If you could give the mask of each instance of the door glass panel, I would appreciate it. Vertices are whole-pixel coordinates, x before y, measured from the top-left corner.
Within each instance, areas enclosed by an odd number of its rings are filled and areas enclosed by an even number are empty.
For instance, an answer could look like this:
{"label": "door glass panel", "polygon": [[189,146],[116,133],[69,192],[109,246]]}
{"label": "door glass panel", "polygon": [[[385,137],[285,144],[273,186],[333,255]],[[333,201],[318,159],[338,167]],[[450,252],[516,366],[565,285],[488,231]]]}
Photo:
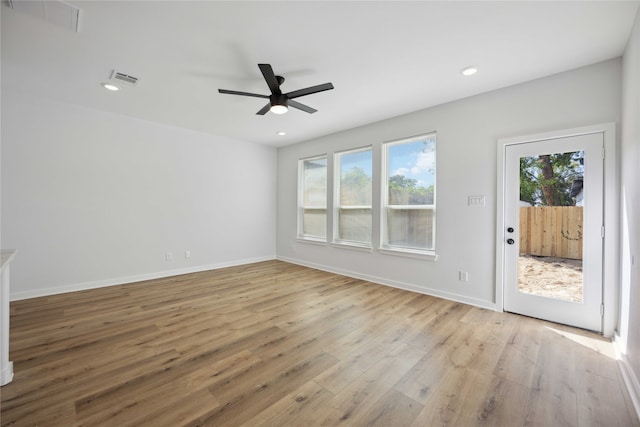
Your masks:
{"label": "door glass panel", "polygon": [[572,302],[582,303],[584,298],[582,259],[583,255],[584,151],[576,151],[561,153],[545,154],[520,158],[520,193],[518,287],[519,292]]}

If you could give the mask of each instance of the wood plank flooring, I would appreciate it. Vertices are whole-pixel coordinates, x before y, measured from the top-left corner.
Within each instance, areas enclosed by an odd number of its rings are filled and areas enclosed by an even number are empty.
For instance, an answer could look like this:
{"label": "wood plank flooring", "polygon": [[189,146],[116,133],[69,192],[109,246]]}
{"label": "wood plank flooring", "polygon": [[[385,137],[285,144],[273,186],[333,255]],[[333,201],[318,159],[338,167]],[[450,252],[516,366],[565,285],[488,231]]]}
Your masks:
{"label": "wood plank flooring", "polygon": [[1,388],[1,425],[6,426],[441,426],[639,426],[618,372],[610,343],[596,334],[529,318],[491,311],[277,261],[249,265],[113,287],[12,302],[10,355],[16,373],[13,382]]}

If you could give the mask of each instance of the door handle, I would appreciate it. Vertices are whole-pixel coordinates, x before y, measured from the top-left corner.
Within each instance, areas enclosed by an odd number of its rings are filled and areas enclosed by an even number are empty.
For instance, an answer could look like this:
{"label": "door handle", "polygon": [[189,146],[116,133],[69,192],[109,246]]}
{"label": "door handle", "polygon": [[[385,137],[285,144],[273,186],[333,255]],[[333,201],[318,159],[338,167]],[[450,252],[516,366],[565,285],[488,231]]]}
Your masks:
{"label": "door handle", "polygon": [[515,240],[511,238],[510,238],[506,241],[509,245],[513,245],[515,242]]}

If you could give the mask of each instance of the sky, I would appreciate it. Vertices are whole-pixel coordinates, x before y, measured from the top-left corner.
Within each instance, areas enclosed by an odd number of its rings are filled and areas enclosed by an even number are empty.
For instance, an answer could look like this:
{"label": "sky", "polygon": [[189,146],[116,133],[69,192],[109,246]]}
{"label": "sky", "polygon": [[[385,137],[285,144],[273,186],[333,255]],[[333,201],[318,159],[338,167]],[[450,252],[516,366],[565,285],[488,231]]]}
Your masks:
{"label": "sky", "polygon": [[369,148],[369,150],[365,151],[350,153],[345,154],[341,156],[341,175],[344,175],[346,172],[355,167],[362,169],[369,177],[372,177],[372,152]]}
{"label": "sky", "polygon": [[[400,175],[417,181],[417,186],[428,187],[434,184],[435,180],[435,144],[425,145],[422,140],[417,140],[413,142],[398,144],[391,144],[389,148],[389,176]],[[370,149],[365,151],[342,154],[340,165],[341,169],[341,175],[343,175],[352,168],[357,167],[361,169],[370,177],[372,176],[372,153]]]}
{"label": "sky", "polygon": [[389,176],[400,175],[409,178],[417,180],[417,186],[429,187],[434,184],[436,167],[435,158],[435,143],[426,146],[421,139],[417,141],[401,144],[392,144],[389,148],[389,154],[388,158],[389,164]]}

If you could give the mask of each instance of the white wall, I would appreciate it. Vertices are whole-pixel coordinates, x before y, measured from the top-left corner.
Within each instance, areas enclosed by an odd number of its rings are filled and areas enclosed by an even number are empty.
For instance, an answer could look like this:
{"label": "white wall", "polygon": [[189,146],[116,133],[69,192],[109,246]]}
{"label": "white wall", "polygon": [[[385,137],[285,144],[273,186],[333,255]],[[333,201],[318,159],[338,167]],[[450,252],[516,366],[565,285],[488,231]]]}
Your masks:
{"label": "white wall", "polygon": [[637,15],[634,27],[625,51],[623,63],[623,84],[622,99],[623,111],[621,149],[621,299],[620,320],[617,341],[619,349],[622,353],[623,371],[632,396],[637,413],[640,415],[640,347],[640,283],[638,263],[640,263],[640,57],[640,10]]}
{"label": "white wall", "polygon": [[[495,307],[495,248],[497,139],[610,122],[621,122],[621,59],[609,61],[469,98],[299,144],[278,149],[277,253],[279,258],[359,277],[488,307]],[[296,184],[297,162],[298,158],[372,144],[374,148],[374,165],[380,161],[379,150],[382,142],[431,131],[437,131],[437,261],[433,262],[372,253],[366,253],[296,242]],[[486,195],[486,208],[467,207],[468,195]],[[380,201],[379,176],[374,176],[374,205]],[[374,248],[379,244],[379,218],[374,216]],[[469,271],[469,283],[458,282],[458,270]]]}
{"label": "white wall", "polygon": [[[54,293],[275,258],[275,201],[276,149],[190,131],[123,116],[21,95],[4,90],[2,96],[2,248],[17,248],[19,252],[12,267],[12,299]],[[166,252],[173,252],[173,261],[165,261]],[[191,251],[191,259],[185,259],[185,250]]]}

